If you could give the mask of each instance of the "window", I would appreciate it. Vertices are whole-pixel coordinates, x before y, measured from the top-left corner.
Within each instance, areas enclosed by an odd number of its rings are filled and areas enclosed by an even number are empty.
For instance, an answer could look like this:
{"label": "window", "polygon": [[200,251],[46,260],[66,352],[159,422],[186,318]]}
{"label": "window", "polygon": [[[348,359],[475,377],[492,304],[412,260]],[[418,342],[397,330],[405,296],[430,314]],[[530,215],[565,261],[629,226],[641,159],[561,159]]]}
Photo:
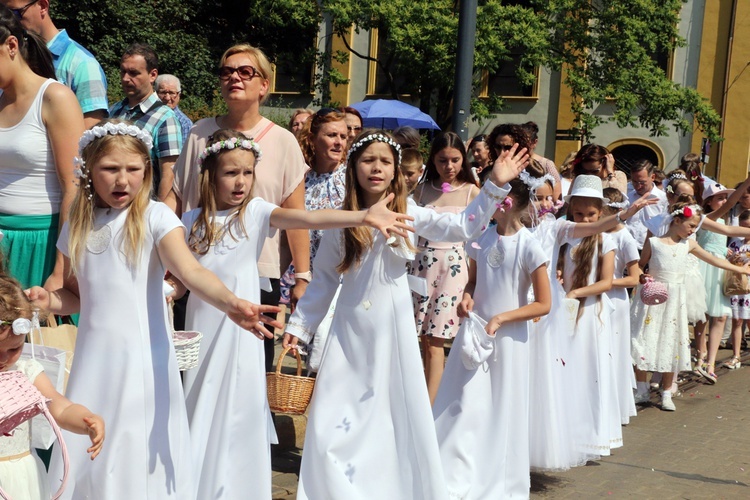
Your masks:
{"label": "window", "polygon": [[520,64],[521,58],[523,54],[520,52],[511,52],[510,56],[510,60],[502,62],[497,70],[491,74],[487,71],[483,69],[482,76],[482,89],[479,97],[486,97],[492,94],[498,95],[502,97],[519,98],[536,98],[538,95],[539,67],[534,70],[535,76],[535,80],[533,84],[529,85],[524,85],[516,74],[516,70]]}
{"label": "window", "polygon": [[649,161],[658,168],[664,168],[663,154],[650,145],[649,141],[644,141],[636,139],[618,141],[607,148],[613,153],[617,168],[623,171],[629,176],[632,165],[638,161],[645,159]]}
{"label": "window", "polygon": [[286,58],[279,57],[273,66],[274,70],[272,80],[271,78],[270,92],[275,93],[311,93],[314,70],[312,62],[303,62],[287,60]]}
{"label": "window", "polygon": [[389,47],[386,30],[381,28],[373,28],[370,33],[370,57],[377,59],[380,64],[370,60],[367,91],[368,96],[391,96],[393,92],[383,65],[390,70],[394,80],[393,85],[397,91],[403,88],[406,81],[405,77],[396,70],[396,61]]}

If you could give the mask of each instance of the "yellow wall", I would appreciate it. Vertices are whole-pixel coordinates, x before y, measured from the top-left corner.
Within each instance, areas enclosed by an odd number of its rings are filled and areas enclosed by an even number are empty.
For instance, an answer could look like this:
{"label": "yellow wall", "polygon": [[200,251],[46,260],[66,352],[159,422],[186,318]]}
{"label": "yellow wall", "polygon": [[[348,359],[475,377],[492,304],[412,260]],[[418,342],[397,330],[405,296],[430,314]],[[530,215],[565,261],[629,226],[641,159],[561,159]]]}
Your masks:
{"label": "yellow wall", "polygon": [[567,132],[576,125],[575,117],[571,109],[572,100],[573,98],[571,90],[565,83],[567,76],[567,67],[564,65],[561,72],[560,95],[558,102],[555,149],[554,159],[555,165],[561,166],[565,159],[570,152],[579,150],[582,144],[579,140],[573,137]]}
{"label": "yellow wall", "polygon": [[[340,85],[335,85],[331,84],[330,88],[331,94],[331,101],[340,103],[340,105],[347,106],[350,102],[350,83]],[[346,79],[351,79],[351,58],[354,57],[351,53],[345,64],[334,60],[332,62],[332,67],[340,72]],[[349,52],[344,42],[337,34],[332,41],[332,54],[336,54],[339,51]],[[346,40],[351,48],[353,41],[353,30],[351,27],[346,34]]]}

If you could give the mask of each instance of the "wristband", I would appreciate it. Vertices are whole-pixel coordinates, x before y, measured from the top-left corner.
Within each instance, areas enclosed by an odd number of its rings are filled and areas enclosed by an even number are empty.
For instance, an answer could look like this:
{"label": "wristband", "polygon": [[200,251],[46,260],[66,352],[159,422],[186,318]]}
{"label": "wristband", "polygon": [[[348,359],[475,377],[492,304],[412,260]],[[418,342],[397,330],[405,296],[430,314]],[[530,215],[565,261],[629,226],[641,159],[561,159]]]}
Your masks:
{"label": "wristband", "polygon": [[624,213],[624,210],[620,210],[616,215],[616,217],[617,221],[623,224],[627,223],[626,222],[626,220],[622,218],[622,214]]}
{"label": "wristband", "polygon": [[308,282],[306,283],[310,283],[312,279],[312,272],[308,271],[307,272],[295,273],[294,276],[295,280],[302,280]]}

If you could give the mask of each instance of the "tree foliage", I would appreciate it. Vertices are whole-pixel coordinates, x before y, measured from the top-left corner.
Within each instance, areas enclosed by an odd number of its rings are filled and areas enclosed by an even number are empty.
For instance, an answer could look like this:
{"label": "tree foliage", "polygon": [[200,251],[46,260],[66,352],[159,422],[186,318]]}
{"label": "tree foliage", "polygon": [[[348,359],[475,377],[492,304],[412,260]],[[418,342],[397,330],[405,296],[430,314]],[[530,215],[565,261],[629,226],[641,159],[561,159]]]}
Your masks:
{"label": "tree foliage", "polygon": [[[182,105],[195,115],[212,114],[221,108],[214,69],[222,51],[234,43],[245,41],[261,47],[278,66],[289,69],[317,66],[315,87],[319,104],[330,104],[330,86],[347,82],[330,63],[353,57],[371,58],[371,54],[354,50],[332,53],[330,37],[317,40],[320,23],[330,23],[334,34],[378,28],[385,35],[389,51],[376,63],[388,81],[388,93],[394,97],[409,94],[443,126],[450,121],[458,27],[458,2],[454,0],[224,0],[209,2],[202,0],[110,0],[63,0],[53,3],[53,18],[98,57],[108,75],[112,100],[120,97],[118,66],[122,50],[134,40],[152,44],[162,60],[162,71],[179,75],[187,92]],[[677,31],[682,0],[479,0],[475,50],[475,91],[471,109],[475,119],[484,120],[503,109],[501,96],[478,97],[483,72],[493,74],[505,65],[517,64],[516,73],[523,84],[533,84],[538,66],[564,72],[564,81],[573,94],[574,133],[590,139],[598,125],[610,119],[622,127],[640,125],[655,135],[666,135],[671,128],[684,134],[692,129],[693,119],[709,138],[717,139],[719,118],[708,102],[695,91],[672,82],[655,61],[654,56],[668,54],[686,42]],[[302,70],[298,88],[304,92],[310,86]],[[606,102],[615,109],[612,115],[596,112]]]}

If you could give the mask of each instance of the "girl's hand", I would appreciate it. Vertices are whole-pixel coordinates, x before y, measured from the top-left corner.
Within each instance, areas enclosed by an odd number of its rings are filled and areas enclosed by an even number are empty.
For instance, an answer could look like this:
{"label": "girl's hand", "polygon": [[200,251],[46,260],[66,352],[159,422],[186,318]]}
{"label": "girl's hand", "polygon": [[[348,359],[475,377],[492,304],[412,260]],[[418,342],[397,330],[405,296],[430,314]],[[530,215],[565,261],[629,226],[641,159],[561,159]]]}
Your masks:
{"label": "girl's hand", "polygon": [[529,156],[525,147],[518,151],[518,144],[514,144],[510,150],[502,153],[494,163],[490,179],[498,186],[503,186],[508,182],[516,178],[529,162]]}
{"label": "girl's hand", "polygon": [[613,154],[610,153],[605,156],[605,169],[608,175],[610,174],[614,174],[615,170],[615,160]]}
{"label": "girl's hand", "polygon": [[297,349],[297,345],[299,340],[298,338],[288,333],[284,333],[283,336],[283,348]]}
{"label": "girl's hand", "polygon": [[48,291],[43,288],[39,286],[34,286],[24,291],[24,292],[28,298],[33,304],[36,307],[43,310],[49,310],[50,306],[50,295]]}
{"label": "girl's hand", "polygon": [[564,285],[564,281],[562,273],[562,271],[558,269],[557,271],[556,269],[556,278],[560,285]]}
{"label": "girl's hand", "polygon": [[249,331],[261,340],[265,337],[272,339],[274,335],[263,325],[268,325],[279,329],[283,327],[281,323],[275,319],[265,315],[262,313],[278,313],[281,309],[276,306],[262,305],[254,304],[248,301],[237,298],[226,312],[230,319],[243,328]]}
{"label": "girl's hand", "polygon": [[87,427],[89,436],[91,440],[92,446],[87,449],[87,452],[91,454],[90,460],[93,460],[97,457],[101,450],[105,437],[105,425],[103,419],[97,415],[92,415],[83,419]]}
{"label": "girl's hand", "polygon": [[648,279],[652,278],[653,277],[649,274],[644,273],[640,275],[639,279],[639,283],[642,285],[646,283]]}
{"label": "girl's hand", "polygon": [[566,298],[571,299],[578,299],[577,293],[577,289],[574,289],[572,290],[566,294]]}
{"label": "girl's hand", "polygon": [[388,209],[388,205],[394,198],[394,192],[390,194],[377,203],[371,206],[365,214],[364,223],[378,230],[387,238],[393,235],[397,235],[405,238],[408,237],[408,232],[414,232],[414,228],[402,221],[411,221],[415,219],[407,214],[396,213]]}
{"label": "girl's hand", "polygon": [[457,308],[457,312],[458,316],[462,318],[466,318],[469,316],[469,312],[473,311],[474,301],[470,294],[464,294],[463,300],[458,304]]}
{"label": "girl's hand", "polygon": [[485,330],[487,334],[494,337],[498,329],[502,327],[505,321],[502,314],[499,314],[491,318],[491,319],[486,326]]}
{"label": "girl's hand", "polygon": [[622,212],[621,219],[628,219],[633,216],[644,207],[658,203],[658,198],[652,196],[650,193],[646,193],[637,200],[626,209]]}

